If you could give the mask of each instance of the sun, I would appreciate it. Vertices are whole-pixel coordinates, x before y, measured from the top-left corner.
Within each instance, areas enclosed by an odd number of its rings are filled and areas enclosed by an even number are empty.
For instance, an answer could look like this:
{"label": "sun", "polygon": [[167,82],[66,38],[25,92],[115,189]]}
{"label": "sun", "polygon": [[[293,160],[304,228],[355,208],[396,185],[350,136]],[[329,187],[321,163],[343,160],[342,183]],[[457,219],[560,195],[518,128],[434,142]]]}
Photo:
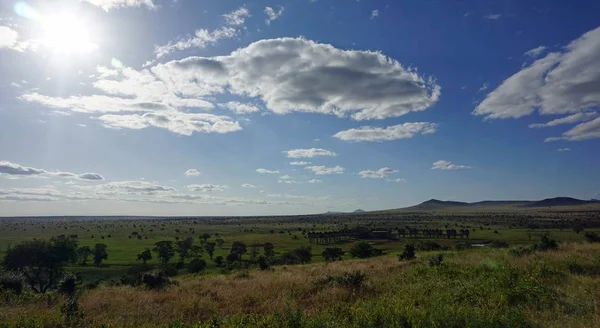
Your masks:
{"label": "sun", "polygon": [[59,14],[50,16],[43,17],[40,22],[43,34],[43,43],[49,48],[60,54],[70,55],[71,54],[86,54],[91,52],[99,47],[90,40],[89,30],[84,22],[74,15],[68,14]]}

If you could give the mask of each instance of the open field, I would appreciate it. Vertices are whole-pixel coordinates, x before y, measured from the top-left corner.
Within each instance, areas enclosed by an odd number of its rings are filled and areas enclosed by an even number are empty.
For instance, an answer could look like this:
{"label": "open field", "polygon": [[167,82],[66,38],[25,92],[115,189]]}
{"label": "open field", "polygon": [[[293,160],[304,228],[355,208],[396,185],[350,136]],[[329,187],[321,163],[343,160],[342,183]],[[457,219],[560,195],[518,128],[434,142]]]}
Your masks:
{"label": "open field", "polygon": [[[501,206],[468,211],[445,208],[427,211],[397,211],[280,217],[216,218],[156,218],[78,217],[56,218],[0,218],[0,257],[13,245],[32,238],[47,239],[62,235],[75,237],[81,247],[107,244],[108,258],[99,266],[70,265],[68,271],[80,273],[85,282],[100,282],[98,287],[80,292],[79,305],[85,314],[84,325],[97,328],[104,324],[113,327],[179,327],[217,323],[225,327],[245,326],[250,327],[384,327],[597,327],[600,323],[600,244],[587,244],[584,237],[585,232],[600,232],[600,211],[587,205],[578,207],[541,208],[511,211]],[[138,254],[158,242],[182,240],[191,236],[194,243],[224,241],[215,250],[213,257],[227,257],[235,241],[248,245],[248,252],[241,257],[250,263],[252,245],[256,245],[259,255],[263,252],[262,246],[269,241],[275,246],[275,257],[304,246],[310,246],[313,256],[309,265],[276,265],[262,272],[258,268],[226,270],[215,263],[206,252],[200,255],[208,263],[203,274],[188,274],[185,266],[173,280],[178,283],[158,292],[119,284],[119,280],[131,267],[139,267]],[[65,300],[64,296],[51,293],[43,297],[35,294],[17,299],[5,295],[0,310],[0,320],[8,327],[65,326],[57,309]],[[461,251],[457,246],[465,242],[476,245],[502,241],[513,247],[537,243],[545,233],[560,243],[560,250],[511,255],[508,249],[473,247]],[[312,232],[348,231],[358,228],[371,232],[391,232],[383,238],[375,233],[347,238],[329,243],[310,243],[307,237]],[[419,245],[429,241],[448,249],[435,251],[417,250],[417,260],[400,262],[397,257],[407,244]],[[367,259],[352,259],[349,250],[363,240],[384,252],[383,256]],[[357,271],[365,274],[364,281],[353,287],[336,283],[343,274]],[[325,264],[321,253],[327,247],[337,247],[346,252],[340,261]],[[469,237],[447,238],[446,229],[470,230]],[[428,266],[429,257],[443,253],[442,266]],[[435,239],[423,234],[429,229],[440,229],[445,233]],[[397,235],[399,230],[420,230],[417,236]],[[146,269],[161,267],[155,255]]]}

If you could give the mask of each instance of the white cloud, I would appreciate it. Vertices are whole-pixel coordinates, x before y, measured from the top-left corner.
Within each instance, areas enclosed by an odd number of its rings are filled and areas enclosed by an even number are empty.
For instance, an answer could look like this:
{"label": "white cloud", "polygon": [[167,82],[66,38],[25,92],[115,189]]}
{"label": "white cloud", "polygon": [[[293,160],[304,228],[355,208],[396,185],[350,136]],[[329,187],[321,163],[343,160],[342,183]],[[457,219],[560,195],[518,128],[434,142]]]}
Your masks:
{"label": "white cloud", "polygon": [[308,180],[308,183],[314,184],[318,183],[322,183],[322,180],[316,179],[310,179],[312,180]]}
{"label": "white cloud", "polygon": [[451,170],[466,169],[470,169],[471,167],[470,166],[462,165],[457,165],[445,160],[440,160],[433,163],[432,169]]}
{"label": "white cloud", "polygon": [[386,167],[376,170],[364,170],[359,172],[359,174],[362,178],[366,178],[381,179],[386,178],[388,174],[398,173],[397,172],[399,171]]}
{"label": "white cloud", "polygon": [[11,28],[7,26],[0,26],[0,49],[6,48],[15,50],[19,51],[22,50],[22,46],[18,43],[19,36],[18,32]]}
{"label": "white cloud", "polygon": [[487,90],[489,86],[487,82],[484,82],[482,86],[478,89],[477,93]]}
{"label": "white cloud", "polygon": [[396,178],[398,179],[391,179],[387,180],[388,182],[403,183],[407,180],[400,178]]}
{"label": "white cloud", "polygon": [[537,128],[550,127],[559,125],[564,124],[574,123],[591,120],[597,116],[597,112],[581,112],[583,113],[578,113],[567,116],[562,118],[556,119],[546,123],[538,123],[529,125],[530,128]]}
{"label": "white cloud", "polygon": [[212,57],[191,57],[158,65],[152,68],[152,72],[175,89],[186,87],[200,88],[210,94],[222,93],[226,90],[235,95],[250,97],[259,97],[265,102],[267,109],[279,114],[284,114],[297,111],[350,116],[356,120],[379,119],[402,116],[412,111],[423,111],[435,103],[440,97],[441,89],[433,79],[420,76],[415,68],[406,68],[396,61],[376,52],[337,49],[331,45],[321,44],[301,38],[283,38],[257,41],[226,56]]}
{"label": "white cloud", "polygon": [[[600,106],[600,27],[586,33],[566,46],[561,52],[550,53],[508,78],[495,90],[490,93],[475,109],[473,114],[485,116],[486,119],[509,118],[517,118],[531,114],[536,110],[543,115],[549,115],[581,113]],[[547,141],[560,140],[582,140],[600,137],[600,121],[596,120],[580,124],[564,133],[562,137],[547,138]]]}
{"label": "white cloud", "polygon": [[546,49],[546,47],[541,45],[537,47],[532,49],[531,49],[523,54],[532,58],[536,58],[540,56]]}
{"label": "white cloud", "polygon": [[569,148],[560,148],[556,150],[559,152],[564,152],[571,151],[571,149]]}
{"label": "white cloud", "polygon": [[373,10],[371,13],[371,14],[370,18],[373,19],[377,18],[378,16],[379,18],[379,10]]}
{"label": "white cloud", "polygon": [[156,7],[152,0],[84,0],[107,11],[114,8],[127,7],[140,7],[144,6],[150,9],[155,9]]}
{"label": "white cloud", "polygon": [[285,179],[282,179],[278,180],[278,183],[295,184],[300,184],[301,182],[294,180]]}
{"label": "white cloud", "polygon": [[205,48],[210,44],[214,44],[222,39],[230,39],[239,35],[240,31],[240,27],[244,24],[246,19],[251,16],[249,11],[246,7],[242,7],[232,12],[224,15],[225,25],[211,31],[200,29],[195,31],[194,36],[174,42],[170,42],[166,45],[160,46],[155,46],[155,52],[157,58],[161,58],[175,51],[179,51],[191,48]]}
{"label": "white cloud", "polygon": [[280,176],[279,179],[283,180],[287,180],[291,179],[291,176],[290,176],[286,174],[287,175]]}
{"label": "white cloud", "polygon": [[501,18],[501,15],[499,14],[490,14],[483,17],[484,18],[490,20],[497,20]]}
{"label": "white cloud", "polygon": [[343,174],[345,170],[346,169],[342,167],[338,165],[338,166],[333,167],[319,166],[309,166],[305,168],[312,171],[317,175],[326,175],[339,174]]}
{"label": "white cloud", "polygon": [[383,128],[379,127],[364,126],[359,128],[354,128],[336,133],[333,137],[346,141],[355,141],[359,142],[368,141],[386,141],[404,139],[409,139],[418,134],[424,135],[431,134],[436,132],[437,125],[433,123],[423,122],[418,122],[410,123],[406,123]]}
{"label": "white cloud", "polygon": [[281,173],[277,170],[270,170],[262,168],[260,168],[255,171],[261,174],[278,174]]}
{"label": "white cloud", "polygon": [[187,188],[188,190],[198,192],[208,192],[223,191],[229,187],[226,185],[205,184],[195,184],[193,185],[188,185]]}
{"label": "white cloud", "polygon": [[259,108],[255,106],[250,104],[246,104],[235,101],[230,101],[230,102],[219,104],[220,107],[228,109],[238,114],[245,114],[249,113],[258,112]]}
{"label": "white cloud", "polygon": [[251,184],[245,183],[246,184],[242,184],[241,187],[246,188],[256,188],[256,186]]}
{"label": "white cloud", "polygon": [[197,176],[201,175],[201,172],[199,170],[195,169],[189,169],[183,173],[187,176]]}
{"label": "white cloud", "polygon": [[0,176],[3,175],[10,177],[28,177],[32,176],[45,177],[54,177],[69,178],[83,180],[93,181],[104,180],[103,176],[97,173],[86,173],[78,174],[69,172],[65,172],[59,171],[53,172],[42,169],[28,167],[18,164],[7,161],[0,161]]}
{"label": "white cloud", "polygon": [[289,163],[290,165],[297,166],[305,166],[309,164],[311,164],[311,162],[303,161],[293,161]]}
{"label": "white cloud", "polygon": [[118,181],[94,186],[77,186],[75,187],[81,190],[93,190],[100,194],[117,195],[140,194],[147,194],[171,192],[176,191],[174,187],[164,186],[153,182],[141,181]]}
{"label": "white cloud", "polygon": [[294,149],[286,151],[283,152],[286,153],[286,154],[288,158],[311,158],[319,156],[337,156],[337,154],[336,153],[329,150],[324,149],[320,148],[311,148],[309,149]]}
{"label": "white cloud", "polygon": [[264,22],[268,25],[270,25],[271,21],[273,21],[277,19],[282,15],[284,11],[284,7],[282,6],[280,6],[278,11],[276,11],[271,7],[267,7],[269,6],[265,7],[264,12],[267,16],[267,18]]}

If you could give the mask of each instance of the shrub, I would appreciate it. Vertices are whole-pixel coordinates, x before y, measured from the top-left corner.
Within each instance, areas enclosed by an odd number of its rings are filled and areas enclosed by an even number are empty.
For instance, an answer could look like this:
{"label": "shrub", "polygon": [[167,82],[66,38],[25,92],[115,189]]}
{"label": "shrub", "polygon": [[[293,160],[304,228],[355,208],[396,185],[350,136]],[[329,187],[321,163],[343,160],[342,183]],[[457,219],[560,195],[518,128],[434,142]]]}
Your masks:
{"label": "shrub", "polygon": [[470,242],[468,241],[457,241],[455,245],[456,250],[464,250],[468,249],[472,247]]}
{"label": "shrub", "polygon": [[206,266],[206,261],[202,259],[193,259],[188,265],[188,271],[191,273],[198,273],[203,272]]}
{"label": "shrub", "polygon": [[434,256],[429,259],[429,265],[433,267],[438,267],[442,265],[443,261],[443,255],[441,254],[436,255],[438,256]]}
{"label": "shrub", "polygon": [[16,272],[0,272],[0,289],[11,291],[19,296],[21,294],[24,288],[24,279],[22,275]]}
{"label": "shrub", "polygon": [[400,255],[399,253],[398,257],[399,261],[408,261],[416,258],[415,249],[414,245],[410,244],[406,244],[403,251]]}
{"label": "shrub", "polygon": [[79,309],[79,305],[76,296],[70,296],[66,301],[60,308],[60,312],[62,316],[65,327],[81,327],[83,323],[84,315],[83,311]]}
{"label": "shrub", "polygon": [[540,243],[534,245],[534,250],[541,251],[555,250],[559,248],[558,244],[555,240],[551,239],[550,238],[548,234],[543,234],[541,237]]}
{"label": "shrub", "polygon": [[353,256],[351,257],[364,258],[368,258],[381,255],[383,254],[383,251],[379,249],[375,248],[370,244],[367,242],[360,242],[353,245],[349,253]]}
{"label": "shrub", "polygon": [[417,245],[417,249],[420,251],[436,251],[443,250],[443,246],[442,246],[436,242],[432,241],[425,241],[423,242],[422,242]]}
{"label": "shrub", "polygon": [[600,237],[597,233],[593,232],[586,232],[584,236],[586,240],[590,243],[599,243],[600,241]]}
{"label": "shrub", "polygon": [[148,273],[143,274],[141,278],[141,283],[147,288],[153,290],[160,290],[165,288],[173,282],[169,278],[165,273],[161,271],[156,272]]}
{"label": "shrub", "polygon": [[489,246],[493,248],[508,248],[509,246],[510,245],[506,242],[504,241],[496,240],[491,243],[490,244]]}
{"label": "shrub", "polygon": [[68,273],[60,280],[57,286],[57,292],[67,295],[74,295],[76,292],[80,281],[77,276],[71,273]]}
{"label": "shrub", "polygon": [[329,275],[324,278],[318,279],[315,281],[315,285],[318,287],[329,285],[336,285],[347,289],[354,292],[361,288],[366,280],[367,275],[359,271],[354,271],[352,272],[346,272],[342,274],[337,276],[333,276]]}
{"label": "shrub", "polygon": [[532,247],[524,246],[518,246],[518,247],[510,249],[509,254],[516,257],[520,257],[531,254],[535,251],[534,250]]}
{"label": "shrub", "polygon": [[259,256],[258,259],[257,263],[258,263],[260,269],[263,270],[268,270],[270,267],[270,265],[266,257],[264,256]]}

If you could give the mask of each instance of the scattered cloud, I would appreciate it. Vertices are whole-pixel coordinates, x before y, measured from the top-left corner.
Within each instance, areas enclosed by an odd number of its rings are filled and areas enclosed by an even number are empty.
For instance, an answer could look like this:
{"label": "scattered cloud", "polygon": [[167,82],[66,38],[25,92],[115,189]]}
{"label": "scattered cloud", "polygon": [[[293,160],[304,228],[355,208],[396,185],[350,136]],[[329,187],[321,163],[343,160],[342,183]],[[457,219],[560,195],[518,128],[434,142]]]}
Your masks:
{"label": "scattered cloud", "polygon": [[478,89],[477,93],[487,90],[489,86],[487,82],[484,82],[482,86]]}
{"label": "scattered cloud", "polygon": [[262,168],[260,168],[255,171],[261,174],[278,174],[280,173],[279,170],[270,170]]}
{"label": "scattered cloud", "polygon": [[197,176],[201,175],[201,172],[199,170],[195,169],[189,169],[183,173],[187,176]]}
{"label": "scattered cloud", "polygon": [[260,111],[258,107],[250,104],[246,104],[235,101],[230,101],[230,102],[219,104],[220,107],[228,109],[238,114],[246,114],[256,112]]}
{"label": "scattered cloud", "polygon": [[571,149],[569,148],[560,148],[556,150],[559,152],[564,152],[571,151]]}
{"label": "scattered cloud", "polygon": [[104,180],[103,176],[97,173],[85,173],[79,174],[68,172],[56,171],[54,172],[36,168],[28,167],[7,161],[0,161],[0,176],[4,175],[10,178],[27,177],[53,177],[68,178],[92,181]]}
{"label": "scattered cloud", "polygon": [[311,148],[309,149],[294,149],[286,151],[283,152],[286,153],[286,154],[288,158],[311,158],[319,156],[337,156],[337,154],[336,153],[329,150],[324,149],[320,148]]}
{"label": "scattered cloud", "polygon": [[574,114],[561,118],[550,121],[546,123],[538,123],[529,125],[530,128],[537,128],[550,127],[559,125],[564,124],[575,123],[583,121],[589,121],[597,116],[597,112],[583,112]]}
{"label": "scattered cloud", "polygon": [[537,47],[532,49],[531,49],[523,54],[532,58],[536,58],[540,56],[546,49],[546,47],[541,45]]}
{"label": "scattered cloud", "polygon": [[371,13],[370,19],[374,19],[378,17],[379,17],[379,10],[373,10]]}
{"label": "scattered cloud", "polygon": [[303,161],[293,161],[289,163],[290,165],[297,166],[305,166],[309,164],[311,164],[311,162]]}
{"label": "scattered cloud", "polygon": [[319,175],[343,174],[345,170],[346,169],[342,167],[338,165],[338,166],[333,167],[319,166],[311,166],[305,167],[305,168],[314,172],[314,174]]}
{"label": "scattered cloud", "polygon": [[264,12],[267,16],[267,20],[266,18],[265,23],[268,25],[270,25],[271,21],[273,21],[277,19],[282,15],[283,15],[284,9],[283,5],[279,7],[278,11],[276,11],[271,7],[267,7],[269,6],[265,7]]}
{"label": "scattered cloud", "polygon": [[401,116],[413,111],[422,111],[433,105],[440,97],[441,89],[433,79],[420,76],[415,68],[406,68],[397,61],[377,52],[336,49],[331,45],[318,43],[301,38],[282,38],[257,41],[226,56],[210,57],[191,57],[157,65],[150,70],[174,90],[185,90],[202,91],[201,97],[228,92],[234,95],[250,97],[258,97],[264,101],[266,108],[277,114],[284,114],[292,112],[308,112],[349,116],[356,120],[382,119]]}
{"label": "scattered cloud", "polygon": [[19,42],[19,35],[17,31],[7,26],[0,26],[0,51],[4,48],[20,51],[24,50],[27,44]]}
{"label": "scattered cloud", "polygon": [[111,9],[119,8],[124,7],[146,7],[150,9],[156,9],[157,7],[152,0],[82,0],[99,7],[107,11]]}
{"label": "scattered cloud", "polygon": [[249,10],[245,7],[240,7],[240,8],[230,13],[223,15],[225,21],[224,25],[212,31],[205,29],[200,29],[195,31],[194,36],[179,40],[175,42],[172,41],[165,45],[155,47],[155,53],[157,58],[161,58],[175,51],[179,51],[191,48],[204,48],[211,44],[214,44],[222,39],[230,39],[239,35],[240,31],[240,27],[244,24],[246,19],[251,16]]}
{"label": "scattered cloud", "polygon": [[246,188],[256,188],[256,186],[251,184],[245,183],[246,184],[242,184],[241,187]]}
{"label": "scattered cloud", "polygon": [[[490,93],[474,110],[472,114],[483,116],[487,119],[497,119],[518,118],[532,114],[536,110],[543,115],[551,115],[583,113],[600,106],[600,73],[600,27],[584,34],[564,47],[562,51],[550,53],[529,65],[505,80],[500,86]],[[562,136],[547,138],[546,141],[565,140],[571,141],[600,138],[600,119],[596,119],[580,124],[565,132]],[[561,120],[570,121],[584,116],[570,116]],[[562,124],[560,119],[552,124]]]}
{"label": "scattered cloud", "polygon": [[404,139],[409,139],[418,134],[423,135],[432,134],[436,132],[437,126],[435,123],[422,122],[418,122],[395,125],[383,128],[379,127],[365,126],[338,132],[333,137],[345,141],[368,142],[376,141],[377,142]]}
{"label": "scattered cloud", "polygon": [[457,165],[445,160],[440,160],[433,163],[432,169],[451,170],[466,169],[470,169],[471,167],[470,166],[462,165]]}
{"label": "scattered cloud", "polygon": [[386,178],[388,174],[398,173],[397,172],[399,171],[386,167],[376,170],[364,170],[359,172],[359,174],[362,178],[366,178],[381,179]]}
{"label": "scattered cloud", "polygon": [[322,183],[322,180],[316,179],[310,179],[312,180],[308,180],[308,183],[314,184],[318,183]]}
{"label": "scattered cloud", "polygon": [[398,179],[389,179],[386,181],[391,182],[398,183],[402,183],[406,182],[406,180],[401,178],[396,178]]}
{"label": "scattered cloud", "polygon": [[497,20],[501,18],[501,15],[499,14],[490,14],[483,16],[484,19],[491,20]]}
{"label": "scattered cloud", "polygon": [[295,184],[300,184],[301,182],[294,180],[285,179],[282,179],[278,180],[278,183]]}
{"label": "scattered cloud", "polygon": [[279,179],[283,180],[287,180],[291,179],[291,176],[290,176],[286,174],[286,175],[281,176]]}
{"label": "scattered cloud", "polygon": [[223,191],[229,187],[226,185],[205,184],[195,184],[193,185],[188,185],[187,188],[188,190],[198,192],[208,192]]}

